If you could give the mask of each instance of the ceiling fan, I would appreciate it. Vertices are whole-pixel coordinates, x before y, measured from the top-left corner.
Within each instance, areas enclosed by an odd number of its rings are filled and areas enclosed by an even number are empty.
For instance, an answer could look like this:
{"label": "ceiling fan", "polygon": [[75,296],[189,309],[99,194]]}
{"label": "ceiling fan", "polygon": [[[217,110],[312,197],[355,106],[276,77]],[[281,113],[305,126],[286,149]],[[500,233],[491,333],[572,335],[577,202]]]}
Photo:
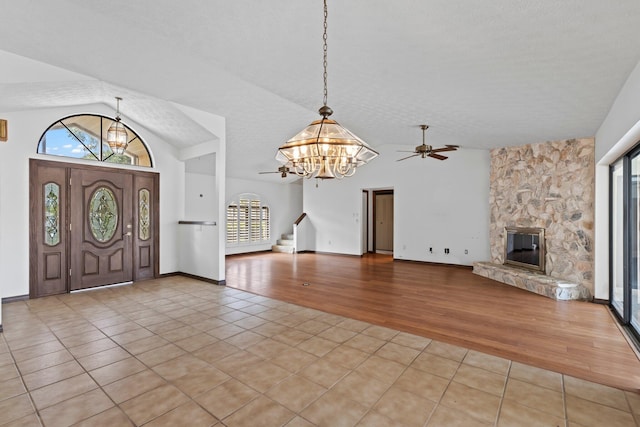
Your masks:
{"label": "ceiling fan", "polygon": [[399,150],[399,152],[408,152],[415,153],[411,155],[398,160],[396,161],[400,161],[408,159],[412,157],[420,156],[423,158],[427,157],[431,157],[440,160],[446,160],[448,157],[438,154],[439,152],[454,151],[460,146],[456,145],[445,145],[445,147],[439,148],[432,148],[432,146],[425,143],[425,131],[430,127],[427,125],[419,125],[423,133],[423,141],[422,145],[416,146],[414,151],[403,151]]}
{"label": "ceiling fan", "polygon": [[260,172],[259,173],[259,174],[263,174],[280,173],[282,178],[286,178],[289,173],[291,172],[288,166],[282,165],[276,170],[278,171]]}

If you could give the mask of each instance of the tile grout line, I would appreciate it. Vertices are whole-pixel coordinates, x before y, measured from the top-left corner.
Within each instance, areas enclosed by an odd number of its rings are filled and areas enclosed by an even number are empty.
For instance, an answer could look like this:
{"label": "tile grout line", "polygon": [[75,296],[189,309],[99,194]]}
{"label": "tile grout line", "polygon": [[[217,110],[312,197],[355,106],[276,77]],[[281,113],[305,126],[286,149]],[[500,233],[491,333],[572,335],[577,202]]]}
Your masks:
{"label": "tile grout line", "polygon": [[4,333],[0,333],[3,339],[4,343],[13,362],[13,364],[20,378],[20,380],[24,388],[26,394],[29,399],[31,405],[35,415],[39,422],[40,426],[44,426],[42,420],[38,410],[36,407],[32,397],[27,387],[22,374],[9,344],[6,339]]}
{"label": "tile grout line", "polygon": [[[261,336],[263,340],[270,339],[274,339],[270,336],[263,335],[260,333],[253,330],[261,325],[258,325],[250,328],[246,326],[240,326],[235,324],[250,316],[254,316],[259,318],[265,320],[265,323],[270,322],[285,326],[290,329],[298,329],[294,326],[288,326],[269,319],[260,317],[259,314],[253,314],[246,312],[241,308],[235,308],[231,310],[247,314],[247,317],[241,318],[233,322],[226,321],[218,317],[218,315],[212,315],[211,318],[215,318],[224,321],[228,325],[235,325],[244,330],[223,339],[221,339],[209,334],[207,330],[203,330],[196,328],[199,331],[198,334],[202,333],[211,336],[217,340],[216,342],[226,342],[226,340],[230,338],[245,332],[251,332]],[[56,299],[74,314],[74,318],[66,321],[69,323],[82,320],[83,321],[100,331],[108,339],[115,344],[115,348],[119,348],[125,351],[129,356],[138,361],[147,369],[153,372],[155,372],[153,368],[145,363],[119,343],[113,340],[112,337],[104,333],[101,328],[95,325],[92,320],[89,320],[82,311],[76,310],[77,305],[70,305],[61,299]],[[52,328],[45,323],[46,318],[41,317],[40,313],[45,311],[41,310],[31,312],[31,308],[27,305],[28,311],[41,323],[45,326],[49,333],[50,333],[55,337],[57,342],[61,344],[64,349],[69,352],[73,360],[81,367],[83,372],[88,374],[91,379],[95,382],[98,388],[109,397],[114,406],[119,408],[123,412],[119,405],[104,391],[103,386],[100,385],[84,366],[79,363],[78,359],[70,350],[71,347],[67,347]],[[356,372],[357,368],[377,354],[378,351],[386,345],[392,342],[393,338],[384,339],[384,344],[371,353],[367,352],[367,358],[360,362],[352,368],[348,368],[348,372],[337,380],[319,396],[312,401],[308,403],[305,407],[298,411],[290,411],[304,419],[306,419],[299,414],[331,390],[351,373]],[[399,377],[404,374],[419,355],[427,350],[434,340],[430,340],[430,342],[407,364],[402,363],[404,367],[403,367],[402,371],[390,385],[386,386],[385,390],[372,405],[369,405],[367,410],[358,421],[362,421],[368,414],[373,412],[375,406],[382,398],[393,386]],[[129,317],[128,311],[121,312],[112,307],[114,304],[111,300],[111,304],[105,303],[105,300],[93,299],[98,304],[106,308],[104,310],[111,310],[118,316],[122,316],[127,319],[127,321],[134,323],[139,327],[146,330],[152,334],[151,336],[155,336],[163,338],[161,335],[148,329],[148,327],[154,325],[154,324],[144,326],[137,321],[147,317],[143,317],[136,319]],[[447,391],[450,387],[456,375],[469,356],[470,349],[466,349],[467,351],[464,357],[459,361],[455,371],[452,376],[448,379],[447,385],[435,405],[425,422],[425,426],[429,423],[435,411],[441,403]],[[2,334],[4,343],[6,345],[15,367],[19,374],[24,388],[29,396],[33,410],[42,424],[42,420],[31,395],[31,391],[28,390],[21,371],[18,367],[17,362],[4,334]],[[238,411],[261,396],[265,397],[272,400],[267,394],[268,391],[280,384],[287,379],[295,375],[305,368],[303,367],[294,372],[289,371],[289,375],[276,383],[272,384],[265,392],[261,392],[247,384],[244,384],[254,390],[259,394],[257,396],[237,409],[234,413]],[[508,382],[511,377],[513,365],[513,361],[506,359],[509,363],[509,365],[505,379],[505,383],[502,389],[502,393],[495,420],[494,425],[498,424],[500,419],[500,415],[504,402]],[[168,316],[166,311],[160,311],[152,305],[147,305],[136,300],[136,303],[143,305],[147,309],[151,310],[154,314],[163,315],[170,317],[172,321],[176,321],[182,323],[187,326],[192,327],[190,323],[180,319],[192,314],[187,314],[183,316],[174,317]],[[561,379],[562,398],[564,414],[564,421],[565,425],[568,425],[567,399],[565,375],[560,373]],[[215,303],[222,307],[230,307],[226,304],[233,304],[236,302],[226,303],[218,302],[218,299],[208,299],[193,293],[186,291],[182,294],[191,296],[189,297],[197,298],[210,303]],[[206,313],[206,311],[202,311],[192,308],[192,305],[185,305],[180,301],[173,301],[172,298],[179,299],[179,295],[176,295],[165,298],[169,301],[173,302],[167,305],[177,304],[178,305],[191,310],[195,310],[196,313]],[[320,332],[313,334],[309,339],[320,336],[325,331],[333,327],[337,327],[337,325],[327,321],[316,319],[323,314],[318,314],[301,323],[315,319],[331,325],[330,327]],[[182,394],[184,394],[188,397],[190,402],[193,402],[208,413],[210,413],[216,420],[223,421],[203,407],[194,399],[197,396],[191,397],[178,388]],[[632,416],[636,424],[638,423],[636,414],[633,411],[631,404],[629,400],[629,396],[625,394],[625,400]],[[194,357],[193,354],[196,350],[190,351],[183,348],[178,345],[185,353]],[[161,376],[164,382],[173,386],[176,387],[173,381],[170,381]],[[339,348],[347,342],[332,342],[338,345],[334,349]],[[157,416],[153,419],[160,417],[176,409],[177,407],[171,409],[164,413]],[[321,359],[334,350],[330,350],[330,351],[317,359]],[[359,335],[368,336],[360,331],[355,336]],[[252,348],[249,346],[241,350],[252,352],[247,348]],[[252,302],[252,305],[263,305],[258,302]],[[238,301],[247,301],[248,299],[238,298]],[[349,318],[343,316],[339,316],[344,320],[348,320]],[[108,366],[119,361],[115,361],[103,366]],[[142,288],[143,291],[153,294],[154,293]],[[269,361],[273,359],[273,357],[264,359],[265,361]],[[380,326],[366,322],[370,326]],[[392,360],[382,356],[377,356],[387,360]],[[493,372],[484,368],[478,368],[489,372]],[[155,300],[147,300],[146,303],[150,303]],[[297,313],[297,312],[288,313],[287,316]],[[293,348],[298,348],[296,347],[302,343],[297,343]],[[167,341],[170,343],[176,345],[174,341]],[[278,310],[274,306],[269,309]],[[310,309],[314,311],[321,312],[321,310]],[[255,354],[262,359],[264,358],[261,355]],[[60,325],[64,324],[65,322],[61,320]],[[34,344],[33,347],[40,345],[41,344]],[[229,375],[230,379],[236,377]],[[233,415],[233,413],[226,416],[229,417]],[[269,299],[273,301],[279,301],[274,299]],[[153,420],[148,420],[144,422],[150,422]],[[28,346],[24,348],[29,348],[33,346]],[[76,397],[73,397],[65,400],[65,401]],[[251,306],[251,305],[243,307],[246,308]],[[85,344],[79,344],[77,347]],[[471,367],[476,365],[467,365]],[[136,343],[137,340],[131,341]],[[211,366],[216,367],[208,362]],[[60,380],[55,383],[59,382],[65,380]],[[91,416],[99,415],[100,414],[95,414]],[[268,307],[270,306],[264,305],[264,307]],[[93,342],[94,341],[89,341],[86,343]],[[181,308],[176,309],[181,311]],[[300,351],[306,351],[301,349],[300,349]],[[127,417],[129,416],[125,413],[124,413]],[[124,331],[123,334],[128,332]],[[105,317],[107,320],[109,317]],[[397,336],[397,332],[394,336]],[[53,340],[47,342],[53,342]],[[82,333],[81,331],[78,335]],[[188,337],[183,339],[188,339]],[[174,358],[169,360],[174,360]],[[225,382],[229,380],[228,378]],[[242,382],[238,379],[236,380]]]}
{"label": "tile grout line", "polygon": [[[130,419],[126,413],[119,408],[119,406],[103,388],[103,387],[91,374],[84,366],[84,365],[80,363],[78,359],[60,339],[56,333],[51,328],[47,326],[53,335],[54,334],[60,343],[65,349],[71,355],[73,359],[91,379],[105,396],[112,402],[115,407],[118,407],[129,420],[135,427],[135,423]],[[71,310],[76,314],[80,316],[86,322],[97,329],[120,348],[122,348],[118,343],[112,340],[110,336],[106,335],[103,331],[92,323],[94,322],[89,321],[84,314],[77,312],[73,307],[68,305],[65,301],[59,299],[62,304],[63,304]],[[90,416],[78,421],[74,422],[74,424],[84,421],[94,416],[98,415],[111,409],[113,407],[110,407],[98,413],[90,415]],[[69,398],[50,406],[51,407],[70,400],[82,395],[86,393],[86,392]],[[54,384],[67,380],[66,379],[51,383]],[[46,325],[46,323],[41,319],[39,315],[35,315]],[[51,385],[49,383],[47,386]],[[76,375],[78,376],[82,374]]]}

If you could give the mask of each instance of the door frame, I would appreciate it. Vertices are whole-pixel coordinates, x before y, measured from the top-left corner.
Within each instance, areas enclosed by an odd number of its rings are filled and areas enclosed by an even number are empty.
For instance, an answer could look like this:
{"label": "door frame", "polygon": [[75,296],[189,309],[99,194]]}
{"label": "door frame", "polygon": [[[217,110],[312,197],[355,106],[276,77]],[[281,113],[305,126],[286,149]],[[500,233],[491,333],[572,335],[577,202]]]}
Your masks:
{"label": "door frame", "polygon": [[[632,301],[634,289],[636,293],[640,287],[640,280],[637,276],[637,271],[633,272],[640,262],[634,255],[638,239],[636,227],[638,211],[638,200],[633,200],[633,188],[632,161],[640,156],[640,140],[635,146],[610,164],[608,173],[609,183],[609,239],[608,244],[609,248],[609,293],[608,304],[611,311],[620,324],[623,330],[627,332],[632,342],[636,347],[640,346],[640,328],[634,315]],[[622,164],[622,206],[616,205],[622,212],[622,231],[621,236],[615,233],[614,224],[613,206],[615,201],[613,173],[614,169],[618,164]],[[615,292],[614,271],[616,267],[614,261],[614,240],[617,235],[621,240],[622,252],[621,257],[623,262],[621,275],[622,283],[622,304],[614,304]]]}
{"label": "door frame", "polygon": [[[37,234],[40,230],[37,226],[37,215],[41,214],[35,210],[37,198],[42,196],[40,185],[38,181],[38,168],[54,168],[65,170],[65,193],[69,196],[60,202],[64,204],[64,216],[60,218],[60,231],[64,230],[63,243],[63,249],[66,254],[65,259],[61,261],[66,293],[70,293],[70,284],[69,271],[71,267],[71,242],[69,226],[71,219],[71,186],[70,179],[72,170],[80,170],[115,173],[124,173],[132,175],[132,211],[137,220],[137,194],[135,182],[136,177],[152,181],[150,214],[152,225],[152,275],[140,273],[136,263],[139,251],[139,243],[137,238],[133,239],[131,261],[133,270],[132,277],[134,282],[139,280],[159,277],[159,215],[159,173],[155,172],[113,167],[98,166],[38,159],[29,159],[29,205],[30,209],[29,220],[29,297],[34,298],[47,295],[38,295],[38,281],[43,273],[38,271],[38,255]],[[133,228],[137,237],[137,221]]]}
{"label": "door frame", "polygon": [[361,255],[369,252],[369,191],[365,189],[362,192],[362,213],[361,215],[362,221],[361,234],[362,232],[361,241]]}

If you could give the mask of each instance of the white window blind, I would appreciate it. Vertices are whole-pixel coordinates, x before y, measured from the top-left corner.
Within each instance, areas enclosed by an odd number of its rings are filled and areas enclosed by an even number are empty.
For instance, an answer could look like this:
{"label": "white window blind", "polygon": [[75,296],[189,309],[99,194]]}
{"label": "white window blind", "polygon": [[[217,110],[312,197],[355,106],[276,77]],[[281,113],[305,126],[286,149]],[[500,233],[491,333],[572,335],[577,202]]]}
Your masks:
{"label": "white window blind", "polygon": [[226,242],[230,245],[253,244],[270,241],[270,211],[268,206],[262,205],[259,195],[248,194],[244,194],[239,196],[237,200],[232,201],[227,207],[227,235]]}
{"label": "white window blind", "polygon": [[226,220],[227,234],[227,243],[238,243],[238,207],[236,204],[232,204],[227,207],[227,216]]}
{"label": "white window blind", "polygon": [[262,237],[261,235],[262,240],[270,240],[270,214],[269,207],[267,206],[262,206],[261,209],[262,213],[261,222],[261,229]]}

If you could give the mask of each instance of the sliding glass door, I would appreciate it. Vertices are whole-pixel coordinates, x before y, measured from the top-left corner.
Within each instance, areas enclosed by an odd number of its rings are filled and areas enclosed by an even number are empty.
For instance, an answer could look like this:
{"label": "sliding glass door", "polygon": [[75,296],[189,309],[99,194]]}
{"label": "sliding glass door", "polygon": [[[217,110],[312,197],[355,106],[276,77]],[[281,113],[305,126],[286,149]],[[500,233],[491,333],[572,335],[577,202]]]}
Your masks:
{"label": "sliding glass door", "polygon": [[631,157],[631,171],[629,193],[629,215],[628,226],[630,239],[629,246],[629,284],[630,310],[630,321],[631,325],[636,331],[640,331],[639,310],[638,295],[639,261],[640,237],[639,228],[640,196],[640,152],[636,151]]}
{"label": "sliding glass door", "polygon": [[611,260],[610,264],[611,276],[611,305],[620,317],[624,318],[625,311],[624,306],[625,302],[624,287],[625,280],[624,276],[625,242],[624,234],[625,212],[624,194],[625,190],[623,171],[623,158],[611,167],[611,233]]}
{"label": "sliding glass door", "polygon": [[640,336],[640,294],[638,290],[638,282],[640,275],[640,145],[611,166],[610,183],[610,193],[611,197],[610,210],[610,301],[614,311],[619,317],[624,325],[630,326],[635,333]]}

